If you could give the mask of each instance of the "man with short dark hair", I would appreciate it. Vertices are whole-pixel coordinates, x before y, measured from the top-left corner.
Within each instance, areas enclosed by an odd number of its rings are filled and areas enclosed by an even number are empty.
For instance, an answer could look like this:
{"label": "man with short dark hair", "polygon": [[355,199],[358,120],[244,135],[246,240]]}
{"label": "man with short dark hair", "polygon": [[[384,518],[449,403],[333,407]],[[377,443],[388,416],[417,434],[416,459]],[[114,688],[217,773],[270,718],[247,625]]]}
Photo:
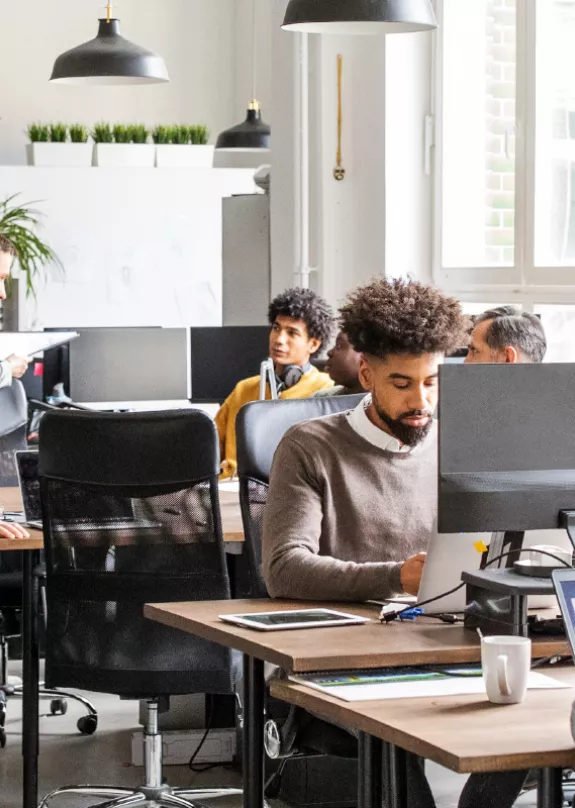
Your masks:
{"label": "man with short dark hair", "polygon": [[[378,279],[352,293],[341,310],[341,323],[354,349],[361,354],[359,376],[367,396],[355,410],[305,422],[290,429],[280,443],[274,459],[263,526],[263,572],[271,597],[318,601],[352,601],[381,600],[405,593],[417,595],[428,543],[437,526],[437,427],[432,417],[438,401],[438,370],[444,356],[468,341],[468,323],[458,302],[433,288],[410,281]],[[468,780],[460,808],[511,808],[522,787],[524,773],[505,773]],[[408,808],[434,808],[435,802],[419,761],[409,757]]]}
{"label": "man with short dark hair", "polygon": [[545,332],[539,318],[530,313],[524,312],[514,306],[508,305],[488,310],[476,318],[468,353],[465,363],[542,363],[547,347]]}
{"label": "man with short dark hair", "polygon": [[[0,233],[0,301],[6,300],[6,282],[9,278],[12,264],[16,255],[16,251],[13,244],[4,236]],[[11,385],[13,378],[21,378],[26,371],[29,363],[29,359],[10,354],[5,360],[0,361],[0,387],[6,387]]]}
{"label": "man with short dark hair", "polygon": [[[278,387],[279,398],[306,398],[323,389],[332,387],[333,383],[327,374],[321,373],[310,364],[310,359],[330,338],[333,326],[333,312],[327,302],[315,292],[309,289],[293,288],[279,295],[270,303],[268,318],[270,324],[269,355],[273,361]],[[237,413],[244,404],[259,399],[260,375],[240,381],[221,407],[216,417],[216,424],[219,435],[223,477],[231,477],[237,469],[235,424]]]}

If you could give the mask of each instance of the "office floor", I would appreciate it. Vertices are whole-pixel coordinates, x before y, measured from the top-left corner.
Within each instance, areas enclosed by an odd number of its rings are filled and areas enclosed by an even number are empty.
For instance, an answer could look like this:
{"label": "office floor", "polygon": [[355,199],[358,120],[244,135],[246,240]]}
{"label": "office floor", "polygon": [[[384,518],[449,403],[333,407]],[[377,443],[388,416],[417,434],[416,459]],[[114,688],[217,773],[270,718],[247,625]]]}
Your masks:
{"label": "office floor", "polygon": [[[42,717],[41,724],[40,795],[62,785],[93,783],[133,787],[141,782],[142,770],[130,766],[132,731],[139,729],[137,702],[124,702],[114,697],[96,694],[87,694],[96,705],[99,715],[99,725],[95,736],[81,737],[76,731],[76,722],[83,710],[75,703],[70,701],[66,717]],[[19,699],[12,699],[9,703],[7,723],[7,745],[0,753],[0,805],[4,808],[21,808],[21,712]],[[165,768],[165,775],[172,786],[240,785],[240,778],[232,772],[219,768],[200,775],[190,773],[187,768],[170,766]],[[437,802],[437,808],[455,808],[465,777],[456,775],[433,764],[428,764],[427,771]],[[53,801],[54,808],[86,808],[94,802],[70,798]],[[241,808],[241,798],[230,798],[209,801],[215,808]],[[523,807],[536,805],[535,791],[522,796],[517,805]],[[20,675],[19,663],[10,663],[10,673]],[[42,701],[41,713],[48,709],[49,701]],[[284,808],[280,802],[273,808]]]}

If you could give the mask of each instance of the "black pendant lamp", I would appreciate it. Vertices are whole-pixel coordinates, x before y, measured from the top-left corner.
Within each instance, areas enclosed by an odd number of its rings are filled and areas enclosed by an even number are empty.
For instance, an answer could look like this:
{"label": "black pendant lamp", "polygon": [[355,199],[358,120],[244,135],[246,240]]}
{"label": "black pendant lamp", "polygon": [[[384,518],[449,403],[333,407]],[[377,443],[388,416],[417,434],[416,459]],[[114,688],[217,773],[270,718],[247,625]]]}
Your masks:
{"label": "black pendant lamp", "polygon": [[252,60],[252,81],[253,95],[247,111],[247,116],[245,121],[222,132],[218,137],[215,148],[219,151],[247,151],[269,149],[270,143],[271,127],[262,120],[260,104],[256,98],[256,82],[257,62],[256,58],[257,36],[257,25],[256,0],[252,0],[253,26],[252,47],[253,51]]}
{"label": "black pendant lamp", "polygon": [[50,81],[66,84],[90,85],[123,85],[164,83],[170,81],[164,60],[158,55],[137,45],[122,37],[120,33],[120,20],[112,18],[112,5],[108,2],[106,19],[99,19],[99,29],[96,38],[62,54],[56,59]]}
{"label": "black pendant lamp", "polygon": [[437,24],[432,5],[430,0],[290,0],[282,27],[287,30],[305,33],[334,34],[339,35],[351,34],[406,33],[425,31],[435,29]]}
{"label": "black pendant lamp", "polygon": [[215,149],[220,150],[239,150],[269,149],[271,129],[269,125],[262,120],[259,102],[254,99],[250,102],[247,112],[247,116],[245,121],[222,132],[218,137]]}

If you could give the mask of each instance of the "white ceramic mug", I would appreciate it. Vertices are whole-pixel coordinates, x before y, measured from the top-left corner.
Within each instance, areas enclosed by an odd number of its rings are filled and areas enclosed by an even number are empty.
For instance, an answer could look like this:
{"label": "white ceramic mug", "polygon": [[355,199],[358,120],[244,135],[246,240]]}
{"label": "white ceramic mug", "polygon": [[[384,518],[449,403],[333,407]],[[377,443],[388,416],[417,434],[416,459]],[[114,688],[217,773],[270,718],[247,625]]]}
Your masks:
{"label": "white ceramic mug", "polygon": [[513,636],[491,636],[482,638],[481,649],[483,676],[487,694],[490,701],[497,704],[511,704],[523,702],[526,694],[529,673],[531,665],[531,639]]}

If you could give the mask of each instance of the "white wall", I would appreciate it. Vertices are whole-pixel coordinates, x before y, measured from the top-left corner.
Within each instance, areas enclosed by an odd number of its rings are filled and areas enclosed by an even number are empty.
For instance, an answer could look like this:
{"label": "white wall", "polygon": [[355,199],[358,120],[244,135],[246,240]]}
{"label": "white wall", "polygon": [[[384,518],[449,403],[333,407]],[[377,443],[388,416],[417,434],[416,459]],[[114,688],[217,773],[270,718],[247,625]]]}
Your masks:
{"label": "white wall", "polygon": [[[311,265],[318,268],[309,281],[336,307],[350,290],[378,275],[400,275],[409,272],[424,281],[431,278],[431,182],[424,172],[423,136],[425,116],[430,110],[431,67],[431,40],[428,34],[409,35],[348,37],[310,36],[311,252]],[[275,133],[272,184],[272,292],[291,285],[297,264],[299,229],[298,196],[298,143],[299,121],[298,36],[278,30],[286,4],[284,0],[275,6],[272,33],[272,53]],[[337,102],[336,55],[343,55],[343,164],[347,174],[342,182],[335,181]]]}
{"label": "white wall", "polygon": [[[158,52],[165,58],[171,77],[171,84],[139,87],[79,87],[51,85],[48,81],[55,58],[62,52],[94,37],[97,31],[97,18],[103,14],[103,2],[90,3],[85,0],[59,0],[55,3],[38,0],[4,2],[2,10],[3,35],[0,57],[0,165],[24,163],[25,129],[30,122],[59,120],[92,124],[99,120],[143,122],[151,126],[159,122],[200,122],[208,124],[214,137],[223,129],[241,121],[251,96],[251,28],[248,24],[251,0],[124,0],[116,8],[125,37]],[[271,1],[257,0],[259,17],[258,56],[258,92],[266,107],[266,116],[269,121],[270,77],[269,64]]]}
{"label": "white wall", "polygon": [[36,206],[45,214],[46,227],[41,234],[62,261],[66,274],[53,268],[38,286],[36,299],[30,298],[26,307],[27,322],[21,322],[20,330],[37,329],[48,326],[217,326],[222,322],[222,196],[253,192],[252,171],[200,169],[49,169],[6,166],[0,170],[0,199],[20,190],[23,200],[45,200]]}

